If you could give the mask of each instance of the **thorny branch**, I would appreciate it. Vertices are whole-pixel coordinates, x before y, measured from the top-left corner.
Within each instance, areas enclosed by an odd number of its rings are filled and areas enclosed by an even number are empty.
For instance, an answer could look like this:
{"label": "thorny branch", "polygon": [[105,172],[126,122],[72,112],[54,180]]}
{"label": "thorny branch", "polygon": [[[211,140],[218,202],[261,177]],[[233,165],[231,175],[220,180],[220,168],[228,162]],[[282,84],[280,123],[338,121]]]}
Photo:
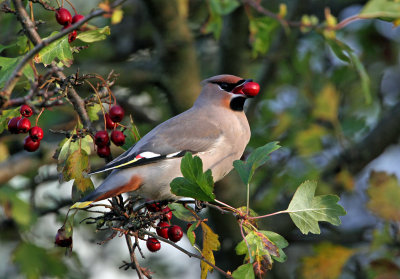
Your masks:
{"label": "thorny branch", "polygon": [[[85,17],[81,20],[75,23],[69,27],[63,30],[59,33],[55,35],[44,40],[42,40],[36,36],[37,32],[36,33],[35,27],[32,21],[30,21],[29,17],[23,7],[20,0],[13,0],[17,8],[17,15],[25,29],[29,33],[28,37],[36,44],[34,48],[29,51],[21,60],[19,64],[17,65],[9,79],[6,82],[1,92],[0,91],[1,105],[10,98],[11,93],[17,82],[22,75],[22,72],[24,68],[38,52],[51,43],[59,39],[68,34],[82,25],[91,19],[105,14],[109,12],[101,9],[96,10],[90,13]],[[73,100],[73,104],[78,105],[81,103],[75,99],[76,91],[69,94],[69,98]],[[117,0],[109,6],[112,8],[115,8],[127,0]],[[86,123],[85,114],[82,114],[82,121],[85,126],[91,122]],[[64,74],[59,72],[58,74],[60,78],[65,78]]]}

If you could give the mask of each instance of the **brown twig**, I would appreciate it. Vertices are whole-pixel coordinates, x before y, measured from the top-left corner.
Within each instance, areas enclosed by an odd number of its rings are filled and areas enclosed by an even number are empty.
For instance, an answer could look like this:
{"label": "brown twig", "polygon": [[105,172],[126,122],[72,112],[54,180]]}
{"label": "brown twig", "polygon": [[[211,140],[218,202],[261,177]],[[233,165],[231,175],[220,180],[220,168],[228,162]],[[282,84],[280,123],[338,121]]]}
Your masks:
{"label": "brown twig", "polygon": [[52,11],[56,11],[56,8],[53,7],[48,4],[42,0],[28,0],[33,3],[37,3],[41,5],[44,9]]}

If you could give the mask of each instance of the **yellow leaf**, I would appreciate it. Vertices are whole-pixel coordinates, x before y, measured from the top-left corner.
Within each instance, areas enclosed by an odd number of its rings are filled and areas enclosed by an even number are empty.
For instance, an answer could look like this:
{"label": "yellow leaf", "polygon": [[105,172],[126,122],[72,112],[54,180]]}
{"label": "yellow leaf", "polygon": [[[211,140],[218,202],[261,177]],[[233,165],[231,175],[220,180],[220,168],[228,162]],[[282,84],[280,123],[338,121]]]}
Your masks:
{"label": "yellow leaf", "polygon": [[344,169],[343,169],[336,175],[335,180],[336,183],[341,185],[347,190],[352,191],[354,188],[355,183],[354,179],[352,175],[348,170]]}
{"label": "yellow leaf", "polygon": [[339,103],[339,95],[337,91],[333,85],[329,83],[325,85],[325,86],[316,98],[313,112],[313,116],[319,119],[332,122],[332,123],[336,123],[337,119]]}
{"label": "yellow leaf", "polygon": [[123,10],[120,8],[118,8],[114,10],[111,17],[111,22],[113,25],[117,24],[121,22],[123,18]]}
{"label": "yellow leaf", "polygon": [[322,147],[321,138],[328,132],[323,127],[316,125],[312,125],[306,130],[301,131],[297,134],[295,144],[300,154],[304,156],[306,155],[310,155],[322,149]]}
{"label": "yellow leaf", "polygon": [[[213,251],[217,251],[220,247],[220,243],[218,239],[218,235],[214,233],[210,227],[206,224],[203,222],[201,222],[201,225],[203,233],[203,243],[202,256],[211,263],[215,265],[215,259],[213,253]],[[207,276],[208,272],[213,270],[213,268],[205,262],[201,261],[201,279],[203,279],[207,278]]]}
{"label": "yellow leaf", "polygon": [[395,175],[389,175],[384,172],[378,172],[372,171],[370,176],[369,183],[369,187],[367,191],[370,198],[370,200],[367,205],[367,206],[373,213],[386,220],[391,221],[400,221],[400,185]]}
{"label": "yellow leaf", "polygon": [[334,279],[339,278],[343,267],[348,260],[355,252],[354,250],[341,246],[328,243],[322,243],[314,248],[315,255],[310,257],[305,257],[302,262],[301,273],[301,278],[326,279]]}

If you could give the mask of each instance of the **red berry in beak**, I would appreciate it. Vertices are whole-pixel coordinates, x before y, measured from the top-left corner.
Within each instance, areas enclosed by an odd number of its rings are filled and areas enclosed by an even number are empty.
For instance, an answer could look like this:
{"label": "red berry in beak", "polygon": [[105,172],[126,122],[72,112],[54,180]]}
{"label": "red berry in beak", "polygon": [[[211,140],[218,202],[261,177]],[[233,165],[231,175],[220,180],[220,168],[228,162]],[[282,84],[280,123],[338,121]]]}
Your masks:
{"label": "red berry in beak", "polygon": [[254,82],[248,82],[244,84],[242,90],[245,95],[253,97],[257,95],[259,93],[260,89],[260,87],[258,83]]}

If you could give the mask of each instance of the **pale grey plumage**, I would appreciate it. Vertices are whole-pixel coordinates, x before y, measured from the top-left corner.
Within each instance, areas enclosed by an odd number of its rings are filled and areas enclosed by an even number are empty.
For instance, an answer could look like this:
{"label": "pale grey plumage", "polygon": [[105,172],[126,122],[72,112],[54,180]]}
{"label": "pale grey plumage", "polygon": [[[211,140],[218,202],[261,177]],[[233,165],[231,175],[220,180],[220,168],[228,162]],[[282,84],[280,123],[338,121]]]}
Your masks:
{"label": "pale grey plumage", "polygon": [[[202,158],[204,170],[211,169],[215,182],[221,179],[233,168],[232,163],[241,157],[250,138],[250,130],[248,122],[243,110],[233,110],[230,105],[233,98],[245,98],[246,96],[225,91],[221,87],[226,83],[233,88],[237,82],[237,85],[246,81],[236,76],[226,75],[221,75],[202,81],[203,88],[201,93],[192,108],[160,124],[147,134],[134,146],[104,167],[100,171],[115,168],[112,172],[94,192],[86,197],[81,201],[95,201],[100,195],[103,199],[105,193],[124,187],[129,184],[133,177],[140,177],[140,187],[134,192],[154,200],[176,198],[170,191],[169,185],[173,178],[181,176],[180,167],[181,157],[165,158],[169,154],[173,154],[183,151],[189,151]],[[119,166],[120,162],[128,162],[144,152],[150,152],[161,155],[151,160],[139,161],[126,165],[122,168]],[[146,162],[140,165],[139,162]]]}

